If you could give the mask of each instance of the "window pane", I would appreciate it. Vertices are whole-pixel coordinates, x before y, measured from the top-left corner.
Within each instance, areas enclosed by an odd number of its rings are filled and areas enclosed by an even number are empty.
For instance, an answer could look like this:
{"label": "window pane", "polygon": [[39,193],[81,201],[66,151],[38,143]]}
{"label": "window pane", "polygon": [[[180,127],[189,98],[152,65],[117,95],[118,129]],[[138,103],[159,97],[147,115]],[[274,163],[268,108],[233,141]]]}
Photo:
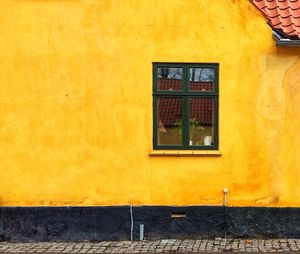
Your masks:
{"label": "window pane", "polygon": [[182,68],[158,68],[157,77],[157,84],[158,90],[166,90],[170,91],[175,90],[182,90]]}
{"label": "window pane", "polygon": [[190,136],[189,145],[191,146],[208,145],[214,145],[214,99],[198,98],[190,98],[190,104],[189,113],[190,117],[189,124],[190,124],[189,131],[189,138]]}
{"label": "window pane", "polygon": [[158,98],[157,107],[157,135],[157,141],[158,145],[182,145],[182,98]]}
{"label": "window pane", "polygon": [[212,68],[190,68],[189,71],[190,90],[195,91],[213,91],[214,89],[214,74],[215,76],[214,69]]}

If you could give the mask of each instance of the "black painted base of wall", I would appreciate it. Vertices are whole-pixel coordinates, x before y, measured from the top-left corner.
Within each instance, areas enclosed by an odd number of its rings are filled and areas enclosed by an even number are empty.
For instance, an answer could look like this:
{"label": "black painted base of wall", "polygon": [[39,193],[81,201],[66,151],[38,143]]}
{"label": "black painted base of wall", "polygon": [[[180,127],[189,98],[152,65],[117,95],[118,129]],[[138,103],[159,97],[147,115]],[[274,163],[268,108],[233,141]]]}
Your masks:
{"label": "black painted base of wall", "polygon": [[[182,207],[157,206],[142,206],[133,208],[133,214],[134,228],[133,232],[134,240],[139,240],[139,224],[144,224],[145,239],[182,238],[188,238],[192,239],[199,238],[227,237],[268,238],[300,238],[300,208],[268,208],[246,207],[231,207],[227,208],[221,207],[196,206]],[[119,206],[117,207],[1,207],[0,222],[0,241],[75,241],[130,240],[131,232],[130,206]]]}

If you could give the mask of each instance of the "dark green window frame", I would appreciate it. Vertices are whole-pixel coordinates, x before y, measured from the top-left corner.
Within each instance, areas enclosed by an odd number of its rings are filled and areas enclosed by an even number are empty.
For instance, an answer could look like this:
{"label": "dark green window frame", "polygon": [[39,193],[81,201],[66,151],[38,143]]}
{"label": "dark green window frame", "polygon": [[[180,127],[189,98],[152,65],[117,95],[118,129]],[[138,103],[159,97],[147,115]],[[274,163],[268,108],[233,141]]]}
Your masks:
{"label": "dark green window frame", "polygon": [[[219,92],[219,64],[217,63],[153,63],[153,148],[156,150],[219,150],[218,130]],[[182,145],[162,145],[158,144],[158,99],[161,98],[182,98]],[[213,139],[211,145],[190,145],[189,123],[190,119],[189,112],[189,103],[192,98],[208,99],[212,99],[214,107],[213,108]],[[214,70],[213,83],[213,89],[209,91],[198,91],[190,90],[190,79],[189,75],[190,68],[208,68]],[[182,90],[158,90],[158,68],[182,68]]]}

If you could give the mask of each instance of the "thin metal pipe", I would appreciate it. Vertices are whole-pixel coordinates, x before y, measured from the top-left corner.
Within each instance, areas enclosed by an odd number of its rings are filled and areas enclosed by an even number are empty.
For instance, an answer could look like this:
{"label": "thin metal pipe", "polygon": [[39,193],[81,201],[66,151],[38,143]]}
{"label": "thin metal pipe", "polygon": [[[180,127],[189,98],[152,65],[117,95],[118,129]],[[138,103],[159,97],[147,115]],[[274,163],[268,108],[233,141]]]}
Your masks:
{"label": "thin metal pipe", "polygon": [[132,242],[133,240],[133,229],[134,225],[133,216],[133,208],[131,204],[130,206],[130,213],[131,223],[131,227],[130,238]]}

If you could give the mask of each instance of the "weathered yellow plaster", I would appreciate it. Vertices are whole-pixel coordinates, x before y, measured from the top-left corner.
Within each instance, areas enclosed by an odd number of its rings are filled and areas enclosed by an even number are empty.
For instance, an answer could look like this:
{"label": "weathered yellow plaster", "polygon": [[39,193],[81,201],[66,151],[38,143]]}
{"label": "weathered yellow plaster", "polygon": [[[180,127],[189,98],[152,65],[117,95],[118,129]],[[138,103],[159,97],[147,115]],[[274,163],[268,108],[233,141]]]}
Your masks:
{"label": "weathered yellow plaster", "polygon": [[[163,205],[222,205],[224,187],[229,188],[228,201],[229,206],[300,206],[300,70],[299,49],[293,48],[280,49],[276,48],[264,16],[247,0],[165,0],[7,0],[1,0],[0,5],[0,156],[1,166],[0,205],[113,205],[132,204]],[[219,135],[221,156],[149,156],[152,150],[152,62],[212,62],[220,64],[220,84]]]}

